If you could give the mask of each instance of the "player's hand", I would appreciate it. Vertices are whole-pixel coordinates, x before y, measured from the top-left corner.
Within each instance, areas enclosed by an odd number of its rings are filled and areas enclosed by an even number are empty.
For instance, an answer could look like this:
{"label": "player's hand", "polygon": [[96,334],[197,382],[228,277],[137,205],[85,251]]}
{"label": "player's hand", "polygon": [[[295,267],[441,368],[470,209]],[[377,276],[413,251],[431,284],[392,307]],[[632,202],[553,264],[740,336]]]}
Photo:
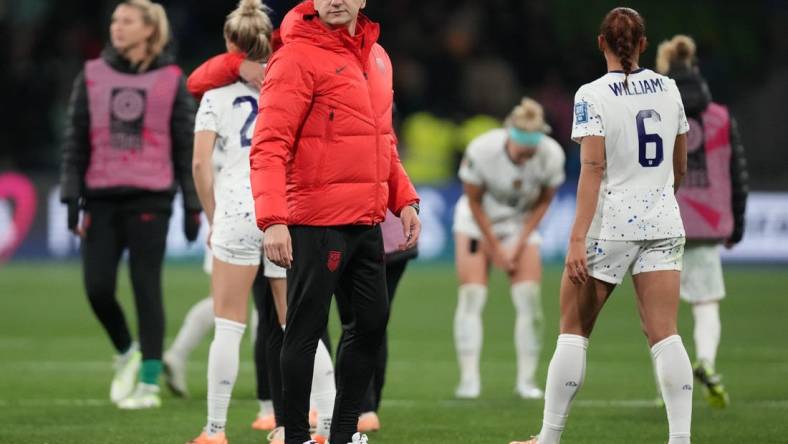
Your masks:
{"label": "player's hand", "polygon": [[495,265],[505,272],[511,274],[515,268],[514,263],[512,260],[512,254],[506,251],[499,242],[497,242],[490,246],[490,255],[492,260]]}
{"label": "player's hand", "polygon": [[209,224],[208,233],[206,237],[206,244],[209,249],[212,249],[211,239],[212,237],[212,229],[210,225]]}
{"label": "player's hand", "polygon": [[200,218],[200,211],[187,211],[184,216],[184,233],[186,238],[189,243],[193,242],[197,239],[199,232],[201,223]]}
{"label": "player's hand", "polygon": [[247,60],[243,60],[239,68],[239,74],[242,79],[256,88],[261,89],[263,84],[265,69],[266,65]]}
{"label": "player's hand", "polygon": [[421,223],[415,208],[409,205],[401,210],[400,217],[402,225],[404,237],[405,237],[405,243],[399,245],[399,250],[404,251],[410,249],[417,245],[418,240],[421,230]]}
{"label": "player's hand", "polygon": [[288,227],[284,224],[276,224],[268,227],[264,232],[264,241],[263,245],[266,256],[270,261],[279,266],[288,269],[292,267],[293,255],[292,243]]}
{"label": "player's hand", "polygon": [[574,240],[570,238],[570,241],[566,258],[565,263],[566,272],[571,282],[576,285],[580,285],[585,284],[589,277],[587,267],[587,258],[585,241],[580,239]]}
{"label": "player's hand", "polygon": [[527,245],[527,241],[528,237],[524,236],[519,238],[518,239],[511,251],[511,262],[514,268],[516,269],[519,263],[519,261]]}
{"label": "player's hand", "polygon": [[79,214],[80,210],[78,200],[69,200],[67,203],[67,225],[69,230],[75,235],[81,238],[85,238],[90,218],[87,212],[83,218],[83,223],[79,225]]}

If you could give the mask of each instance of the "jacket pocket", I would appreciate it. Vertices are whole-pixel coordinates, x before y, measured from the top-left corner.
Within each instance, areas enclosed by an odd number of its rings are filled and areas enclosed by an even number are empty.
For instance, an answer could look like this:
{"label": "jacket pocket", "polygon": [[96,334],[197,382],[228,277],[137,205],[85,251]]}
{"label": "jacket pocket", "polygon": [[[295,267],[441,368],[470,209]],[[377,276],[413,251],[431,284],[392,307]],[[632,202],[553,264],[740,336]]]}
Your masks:
{"label": "jacket pocket", "polygon": [[313,186],[318,187],[324,184],[325,176],[325,165],[328,154],[329,147],[333,144],[334,136],[335,118],[336,110],[332,106],[329,110],[328,119],[322,142],[319,147],[318,162]]}

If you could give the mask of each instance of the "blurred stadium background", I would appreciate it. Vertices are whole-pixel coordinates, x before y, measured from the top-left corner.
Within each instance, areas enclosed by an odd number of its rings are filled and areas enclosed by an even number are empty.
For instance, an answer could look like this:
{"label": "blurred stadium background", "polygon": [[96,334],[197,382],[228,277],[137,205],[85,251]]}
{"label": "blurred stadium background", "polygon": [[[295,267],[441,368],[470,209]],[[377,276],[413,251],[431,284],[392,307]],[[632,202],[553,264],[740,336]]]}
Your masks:
{"label": "blurred stadium background", "polygon": [[[461,188],[454,175],[466,142],[500,121],[523,94],[543,103],[555,137],[566,149],[568,180],[542,226],[545,257],[554,263],[545,276],[546,338],[541,371],[543,376],[557,326],[557,288],[561,260],[574,210],[574,190],[579,169],[578,146],[569,141],[573,94],[578,86],[599,76],[605,65],[594,44],[599,20],[617,2],[468,0],[369,0],[366,13],[382,24],[382,43],[392,55],[401,152],[405,165],[421,192],[424,228],[420,259],[405,276],[391,321],[392,363],[382,415],[384,426],[374,443],[504,442],[537,429],[542,403],[516,400],[511,390],[514,372],[510,303],[500,275],[496,275],[492,301],[486,315],[483,400],[464,403],[449,400],[457,377],[450,329],[456,290],[452,266],[451,213]],[[205,345],[189,370],[195,398],[186,402],[167,399],[163,411],[125,414],[104,401],[111,349],[90,312],[81,286],[77,241],[67,232],[65,208],[58,202],[57,180],[66,103],[73,79],[85,60],[97,56],[107,40],[108,20],[116,2],[100,0],[0,0],[0,339],[0,443],[35,442],[176,442],[187,439],[204,414]],[[729,105],[739,123],[749,165],[751,189],[744,242],[725,254],[729,298],[722,304],[724,327],[719,363],[734,401],[731,409],[718,413],[697,402],[694,427],[696,442],[787,442],[788,392],[788,356],[784,318],[788,310],[788,164],[783,141],[788,102],[788,3],[784,0],[714,1],[629,1],[646,19],[650,45],[640,64],[652,68],[657,44],[677,33],[687,33],[697,40],[700,66],[716,101]],[[658,442],[664,435],[664,413],[647,402],[655,396],[646,347],[639,330],[630,287],[626,284],[605,315],[590,355],[588,383],[566,435],[565,442],[632,442]],[[187,72],[222,49],[221,29],[225,14],[235,6],[235,0],[162,0],[171,20],[179,65]],[[180,205],[174,206],[165,271],[165,297],[170,333],[174,332],[188,306],[207,293],[208,283],[198,264],[204,243],[188,245],[182,235]],[[251,357],[247,354],[231,420],[240,442],[261,441],[245,428],[253,413]],[[296,1],[268,0],[278,21]],[[124,274],[121,298],[129,305],[130,293]],[[690,337],[689,317],[682,316],[682,334]]]}

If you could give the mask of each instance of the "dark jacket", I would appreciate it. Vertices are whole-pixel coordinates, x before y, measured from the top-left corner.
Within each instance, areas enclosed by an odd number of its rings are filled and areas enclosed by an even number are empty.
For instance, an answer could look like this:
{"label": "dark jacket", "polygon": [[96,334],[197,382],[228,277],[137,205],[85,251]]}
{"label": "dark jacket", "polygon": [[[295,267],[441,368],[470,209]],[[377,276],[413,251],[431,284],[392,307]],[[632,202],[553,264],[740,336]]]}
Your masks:
{"label": "dark jacket", "polygon": [[[736,120],[731,116],[729,140],[731,147],[730,171],[732,206],[734,225],[732,233],[727,241],[734,244],[740,242],[744,234],[746,202],[749,189],[748,184],[749,180],[745,155]],[[703,120],[699,117],[711,103],[712,99],[709,89],[705,80],[696,69],[691,69],[681,65],[673,65],[667,75],[674,79],[679,89],[687,116],[694,117],[698,122]]]}
{"label": "dark jacket", "polygon": [[[98,190],[87,189],[85,185],[85,174],[88,167],[91,153],[90,136],[90,114],[84,70],[75,79],[69,103],[65,137],[62,153],[61,178],[61,201],[70,205],[74,205],[81,201],[88,205],[93,201],[112,201],[136,210],[170,210],[176,186],[180,186],[183,194],[185,210],[192,212],[199,211],[201,207],[196,193],[191,169],[193,146],[194,116],[196,111],[196,104],[186,88],[185,79],[181,77],[173,107],[171,121],[172,159],[175,179],[171,189],[163,192],[140,189],[132,187],[115,187]],[[122,57],[110,46],[102,52],[101,56],[114,70],[132,75],[138,72],[127,59]],[[150,65],[150,70],[174,64],[174,56],[166,51]]]}

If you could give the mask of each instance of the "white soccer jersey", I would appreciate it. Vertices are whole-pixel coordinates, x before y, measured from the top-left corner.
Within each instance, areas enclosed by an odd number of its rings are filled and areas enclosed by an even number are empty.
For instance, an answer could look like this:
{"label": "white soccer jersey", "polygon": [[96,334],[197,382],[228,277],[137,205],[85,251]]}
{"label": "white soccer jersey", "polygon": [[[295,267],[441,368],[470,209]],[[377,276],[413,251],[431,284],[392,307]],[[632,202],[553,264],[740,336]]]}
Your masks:
{"label": "white soccer jersey", "polygon": [[247,215],[254,219],[254,203],[251,190],[249,153],[258,109],[258,100],[259,92],[241,81],[230,85],[209,91],[203,97],[195,121],[195,131],[211,131],[217,134],[213,157],[213,162],[215,166],[214,189],[216,204],[216,214],[227,216]]}
{"label": "white soccer jersey", "polygon": [[[484,189],[482,204],[483,209],[494,225],[514,221],[521,224],[524,217],[536,202],[543,188],[559,187],[565,180],[564,166],[565,156],[562,148],[555,140],[545,135],[541,140],[533,157],[519,166],[511,160],[506,149],[506,143],[508,136],[506,129],[494,129],[477,137],[469,144],[459,171],[459,178],[465,183],[476,185]],[[467,197],[463,196],[457,206],[468,206]]]}
{"label": "white soccer jersey", "polygon": [[689,128],[679,92],[673,80],[647,69],[639,69],[628,76],[628,89],[623,86],[624,74],[620,72],[610,72],[598,79],[581,87],[575,97],[572,138],[579,143],[586,136],[603,136],[605,140],[606,168],[600,188],[598,205],[588,235],[593,238],[611,240],[651,240],[684,236],[684,230],[673,188],[673,154],[676,135],[687,133]]}

